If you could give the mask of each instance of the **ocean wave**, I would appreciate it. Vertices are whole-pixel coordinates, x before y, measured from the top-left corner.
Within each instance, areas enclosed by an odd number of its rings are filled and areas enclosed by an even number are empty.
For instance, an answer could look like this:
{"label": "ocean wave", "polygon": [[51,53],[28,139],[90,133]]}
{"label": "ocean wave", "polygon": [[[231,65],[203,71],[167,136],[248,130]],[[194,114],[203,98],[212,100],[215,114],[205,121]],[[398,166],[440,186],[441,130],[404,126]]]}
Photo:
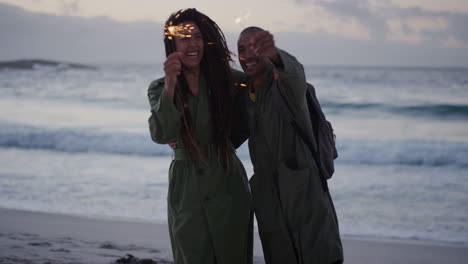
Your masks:
{"label": "ocean wave", "polygon": [[0,125],[1,129],[0,134],[0,147],[10,147],[30,149],[44,149],[69,153],[92,152],[128,155],[159,156],[164,155],[171,155],[171,151],[168,146],[158,145],[152,142],[149,135],[119,132],[103,132],[87,130],[82,128],[58,128],[60,129],[36,127],[27,125],[15,124]]}
{"label": "ocean wave", "polygon": [[[149,134],[144,134],[116,132],[106,132],[87,130],[82,128],[78,129],[64,128],[47,128],[18,124],[0,124],[0,147],[7,148],[42,149],[61,152],[74,153],[86,152],[144,156],[171,156],[172,152],[169,146],[157,144],[151,141]],[[441,166],[468,167],[468,143],[464,142],[436,141],[410,140],[372,140],[338,139],[337,143],[339,155],[337,163],[358,164],[373,164],[380,165],[397,164],[419,166]],[[237,152],[241,159],[248,160],[249,156],[246,143]]]}
{"label": "ocean wave", "polygon": [[416,105],[405,105],[401,106],[388,104],[370,103],[347,103],[329,102],[325,102],[321,105],[331,113],[340,113],[344,111],[354,110],[355,111],[363,110],[368,111],[380,111],[403,115],[414,116],[424,116],[433,118],[464,119],[468,119],[468,105],[452,104],[438,104]]}
{"label": "ocean wave", "polygon": [[341,142],[337,142],[338,146],[339,158],[338,162],[357,164],[397,164],[419,166],[433,166],[437,167],[442,166],[468,167],[468,143],[464,142],[436,141],[420,140],[344,140]]}
{"label": "ocean wave", "polygon": [[400,107],[394,110],[404,112],[414,114],[423,114],[433,115],[441,117],[455,117],[468,118],[468,105],[460,105],[438,104],[433,105],[412,106]]}

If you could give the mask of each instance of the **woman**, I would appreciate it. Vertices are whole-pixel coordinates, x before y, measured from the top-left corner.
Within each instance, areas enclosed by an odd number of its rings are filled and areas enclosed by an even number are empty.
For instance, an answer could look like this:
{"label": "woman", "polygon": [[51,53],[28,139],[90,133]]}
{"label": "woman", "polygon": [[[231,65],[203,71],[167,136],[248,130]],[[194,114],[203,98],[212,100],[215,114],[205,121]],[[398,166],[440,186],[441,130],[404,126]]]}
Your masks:
{"label": "woman", "polygon": [[236,73],[229,68],[230,54],[223,34],[214,21],[195,9],[185,9],[171,15],[165,25],[165,42],[167,58],[164,64],[165,78],[154,81],[147,90],[152,113],[149,120],[151,137],[156,143],[165,144],[176,141],[177,145],[169,171],[168,212],[168,221],[174,259],[175,263],[204,264],[216,263],[221,264],[228,263],[239,264],[252,262],[252,219],[251,200],[245,170],[235,154],[231,141],[233,85]]}

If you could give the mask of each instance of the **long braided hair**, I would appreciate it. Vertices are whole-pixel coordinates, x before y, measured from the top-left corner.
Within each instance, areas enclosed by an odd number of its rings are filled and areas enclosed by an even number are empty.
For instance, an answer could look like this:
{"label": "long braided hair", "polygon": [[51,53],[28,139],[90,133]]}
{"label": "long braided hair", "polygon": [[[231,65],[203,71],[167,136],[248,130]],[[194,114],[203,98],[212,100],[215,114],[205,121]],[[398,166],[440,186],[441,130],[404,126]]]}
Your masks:
{"label": "long braided hair", "polygon": [[[167,55],[175,51],[175,42],[169,31],[170,26],[175,26],[188,21],[194,22],[199,28],[204,42],[204,50],[203,57],[201,61],[201,71],[205,78],[207,85],[214,132],[214,142],[223,165],[226,168],[229,162],[229,154],[231,150],[229,146],[231,130],[232,101],[231,87],[232,83],[230,66],[231,56],[223,33],[216,23],[207,16],[193,8],[178,11],[170,16],[165,24],[165,37],[164,41]],[[182,73],[178,78],[177,86],[175,96],[177,102],[183,107],[181,131],[184,143],[190,154],[191,159],[203,159],[204,156],[197,141],[194,137],[194,133],[187,96],[189,92],[188,85]]]}

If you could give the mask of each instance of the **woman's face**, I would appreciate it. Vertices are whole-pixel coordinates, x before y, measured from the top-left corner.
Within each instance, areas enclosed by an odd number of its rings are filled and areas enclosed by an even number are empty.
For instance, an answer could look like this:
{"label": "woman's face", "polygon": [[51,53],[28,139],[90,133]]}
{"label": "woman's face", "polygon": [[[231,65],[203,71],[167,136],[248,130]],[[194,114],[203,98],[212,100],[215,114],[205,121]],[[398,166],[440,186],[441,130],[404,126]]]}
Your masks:
{"label": "woman's face", "polygon": [[203,56],[204,48],[203,38],[200,31],[199,27],[195,23],[188,21],[189,22],[184,22],[176,26],[177,32],[175,39],[176,47],[177,51],[182,53],[181,58],[182,63],[184,67],[189,68],[195,68],[199,67],[201,61]]}

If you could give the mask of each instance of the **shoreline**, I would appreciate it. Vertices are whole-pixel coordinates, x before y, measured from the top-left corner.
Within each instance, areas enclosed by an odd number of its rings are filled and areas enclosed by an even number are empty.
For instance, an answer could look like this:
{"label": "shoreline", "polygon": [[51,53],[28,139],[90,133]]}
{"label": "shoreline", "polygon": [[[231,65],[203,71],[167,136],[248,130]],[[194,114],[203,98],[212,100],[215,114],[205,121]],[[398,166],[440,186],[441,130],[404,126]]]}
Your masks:
{"label": "shoreline", "polygon": [[[22,209],[13,208],[5,207],[0,206],[0,213],[4,210],[16,211],[33,213],[54,215],[61,216],[85,219],[86,220],[108,221],[115,222],[134,223],[162,225],[167,226],[167,220],[151,220],[140,218],[134,218],[118,216],[89,215],[69,213],[53,212],[46,212],[38,210]],[[394,237],[379,237],[375,236],[353,235],[345,235],[341,234],[342,239],[357,240],[362,240],[372,242],[381,242],[400,243],[404,243],[418,245],[426,245],[439,246],[468,248],[468,242],[462,242],[442,241],[436,240],[415,238],[415,239],[408,238]],[[255,232],[258,232],[256,226],[254,226]]]}
{"label": "shoreline", "polygon": [[[124,219],[104,217],[98,219],[85,216],[38,212],[13,209],[0,208],[0,263],[43,263],[47,261],[51,263],[112,263],[130,253],[138,258],[150,258],[161,263],[172,263],[169,234],[166,223],[146,221],[135,219]],[[374,238],[351,236],[342,236],[345,258],[345,263],[422,263],[426,264],[439,263],[461,263],[468,258],[468,244],[455,244],[435,241]],[[254,237],[254,263],[263,263],[263,255],[257,231]]]}

